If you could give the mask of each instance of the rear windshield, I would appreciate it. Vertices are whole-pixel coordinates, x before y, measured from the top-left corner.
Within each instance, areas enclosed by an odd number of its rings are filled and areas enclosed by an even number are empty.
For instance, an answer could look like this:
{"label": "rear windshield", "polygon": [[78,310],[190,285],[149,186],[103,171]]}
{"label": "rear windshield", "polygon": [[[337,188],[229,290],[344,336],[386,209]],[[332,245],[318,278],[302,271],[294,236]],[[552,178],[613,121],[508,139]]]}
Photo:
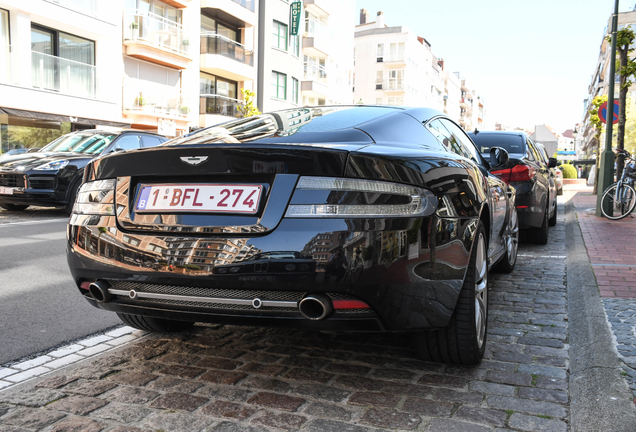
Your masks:
{"label": "rear windshield", "polygon": [[492,134],[481,132],[476,135],[473,133],[468,134],[477,146],[481,153],[489,153],[491,146],[500,147],[505,149],[508,153],[525,154],[526,151],[524,139],[520,135],[508,134]]}

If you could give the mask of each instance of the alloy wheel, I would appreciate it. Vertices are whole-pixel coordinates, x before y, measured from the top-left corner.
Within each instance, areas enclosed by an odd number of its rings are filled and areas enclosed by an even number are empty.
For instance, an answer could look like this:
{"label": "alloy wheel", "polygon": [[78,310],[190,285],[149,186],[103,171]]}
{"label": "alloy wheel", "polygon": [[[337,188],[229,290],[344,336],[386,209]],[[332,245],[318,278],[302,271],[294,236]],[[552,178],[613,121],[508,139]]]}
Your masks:
{"label": "alloy wheel", "polygon": [[516,208],[513,208],[513,211],[511,213],[507,236],[506,237],[506,246],[508,257],[508,263],[514,264],[516,260],[516,257],[518,249],[519,234],[518,217]]}
{"label": "alloy wheel", "polygon": [[474,303],[475,311],[475,322],[478,347],[481,348],[484,344],[486,332],[487,308],[488,301],[487,282],[487,265],[485,239],[481,232],[478,237],[475,265],[475,299]]}

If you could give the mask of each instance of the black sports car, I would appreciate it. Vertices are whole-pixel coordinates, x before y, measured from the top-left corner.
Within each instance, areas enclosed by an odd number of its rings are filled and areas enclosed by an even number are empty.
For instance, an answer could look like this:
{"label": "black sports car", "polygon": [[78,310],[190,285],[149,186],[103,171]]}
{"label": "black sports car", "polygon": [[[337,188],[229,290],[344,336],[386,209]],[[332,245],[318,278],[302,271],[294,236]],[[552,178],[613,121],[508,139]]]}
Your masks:
{"label": "black sports car", "polygon": [[[492,265],[511,272],[516,262],[518,230],[514,188],[489,173],[491,167],[462,130],[440,112],[424,108],[322,106],[282,111],[238,120],[202,130],[151,149],[99,158],[89,164],[68,227],[68,263],[80,293],[95,307],[114,312],[129,326],[154,331],[179,331],[198,321],[339,331],[414,331],[414,346],[424,359],[470,364],[480,361],[485,349],[488,307],[488,274]],[[493,153],[493,165],[507,162],[507,153],[503,150]]]}
{"label": "black sports car", "polygon": [[169,140],[163,136],[147,132],[130,130],[118,132],[95,130],[86,130],[66,134],[36,152],[19,154],[5,157],[0,162],[0,207],[14,211],[24,210],[32,205],[63,207],[70,213],[83,177],[84,168],[91,159],[111,152],[156,146]]}

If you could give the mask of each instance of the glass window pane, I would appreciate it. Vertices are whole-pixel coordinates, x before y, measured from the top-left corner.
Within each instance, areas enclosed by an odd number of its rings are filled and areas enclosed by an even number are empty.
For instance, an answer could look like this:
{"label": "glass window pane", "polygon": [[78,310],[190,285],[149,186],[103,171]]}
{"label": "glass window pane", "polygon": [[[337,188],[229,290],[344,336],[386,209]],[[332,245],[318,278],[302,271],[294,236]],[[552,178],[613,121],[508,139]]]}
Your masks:
{"label": "glass window pane", "polygon": [[32,51],[34,51],[49,55],[54,55],[53,48],[53,36],[52,32],[43,29],[33,28],[31,30],[31,47]]}
{"label": "glass window pane", "polygon": [[117,140],[115,144],[115,148],[124,150],[135,149],[140,147],[139,138],[137,135],[128,134],[121,137]]}
{"label": "glass window pane", "polygon": [[216,31],[216,22],[214,18],[209,17],[205,15],[201,15],[201,31],[204,32],[208,32],[215,33]]}
{"label": "glass window pane", "polygon": [[59,57],[91,65],[94,65],[95,53],[95,43],[92,41],[68,34],[60,32],[59,35]]}

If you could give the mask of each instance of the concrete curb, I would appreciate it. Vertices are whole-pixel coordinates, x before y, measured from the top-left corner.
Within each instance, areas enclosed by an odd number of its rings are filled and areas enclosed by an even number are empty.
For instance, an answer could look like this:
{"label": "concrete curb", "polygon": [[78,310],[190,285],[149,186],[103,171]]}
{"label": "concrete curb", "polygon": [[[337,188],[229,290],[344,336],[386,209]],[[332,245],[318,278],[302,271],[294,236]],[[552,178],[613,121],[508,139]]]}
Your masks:
{"label": "concrete curb", "polygon": [[567,290],[570,337],[570,427],[571,431],[610,431],[619,432],[636,430],[636,411],[629,388],[621,374],[622,370],[620,361],[612,341],[612,337],[580,228],[575,214],[570,192],[566,205],[567,277]]}

